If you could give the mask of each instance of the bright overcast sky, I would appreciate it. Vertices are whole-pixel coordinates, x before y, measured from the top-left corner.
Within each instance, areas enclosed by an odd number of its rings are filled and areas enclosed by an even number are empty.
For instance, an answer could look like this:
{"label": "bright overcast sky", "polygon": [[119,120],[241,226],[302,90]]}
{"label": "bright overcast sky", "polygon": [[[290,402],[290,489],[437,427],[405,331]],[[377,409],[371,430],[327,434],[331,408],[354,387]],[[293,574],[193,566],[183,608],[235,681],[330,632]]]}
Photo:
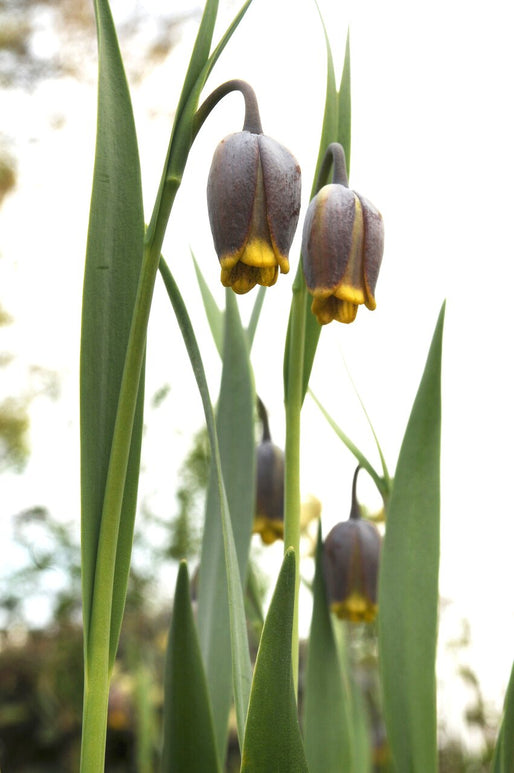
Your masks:
{"label": "bright overcast sky", "polygon": [[[513,276],[513,247],[511,235],[514,124],[511,110],[514,55],[508,3],[441,0],[426,3],[320,0],[339,73],[347,27],[351,28],[353,129],[350,184],[382,210],[387,243],[373,313],[361,307],[353,326],[332,325],[324,331],[312,379],[313,389],[341,426],[374,461],[374,443],[346,374],[345,360],[369,412],[392,471],[442,300],[447,299],[443,378],[442,539],[441,595],[452,601],[456,617],[470,617],[481,676],[500,692],[507,680],[514,649],[514,604],[510,593],[514,511],[511,490],[514,380],[511,367],[514,312],[508,298]],[[47,401],[33,407],[33,459],[29,467],[29,486],[13,476],[3,476],[13,512],[42,503],[59,517],[78,518],[77,356],[82,271],[94,144],[95,84],[68,80],[40,84],[31,99],[10,95],[8,128],[24,137],[18,193],[6,200],[0,214],[1,277],[15,305],[9,309],[17,319],[10,334],[22,361],[57,369],[62,374],[64,418],[49,410]],[[214,71],[209,87],[235,76],[249,80],[258,94],[264,131],[290,148],[302,166],[305,207],[318,148],[325,87],[325,40],[312,0],[256,0]],[[208,229],[204,190],[211,156],[220,138],[242,127],[242,99],[234,94],[219,106],[195,143],[164,248],[190,306],[208,367],[215,399],[220,366],[205,324],[188,252],[191,246],[222,304],[218,265]],[[179,463],[203,417],[190,374],[171,360],[183,348],[162,292],[158,287],[149,343],[151,391],[169,381],[172,398],[148,429],[145,454],[148,491],[155,490],[155,502],[173,496],[175,482],[168,471]],[[190,21],[169,59],[134,88],[134,107],[140,140],[147,219],[159,179],[170,119],[198,22]],[[353,460],[308,401],[304,418],[303,493],[313,492],[323,503],[326,529],[348,515]],[[291,286],[298,258],[298,237],[291,253],[292,270],[268,294],[253,354],[257,389],[268,406],[274,440],[283,443],[282,356]],[[65,126],[31,140],[26,121],[34,121],[36,134],[52,110],[66,114]],[[233,16],[238,4],[220,1],[220,31]],[[253,300],[245,297],[240,304],[245,315]],[[138,4],[162,9],[165,0]]]}

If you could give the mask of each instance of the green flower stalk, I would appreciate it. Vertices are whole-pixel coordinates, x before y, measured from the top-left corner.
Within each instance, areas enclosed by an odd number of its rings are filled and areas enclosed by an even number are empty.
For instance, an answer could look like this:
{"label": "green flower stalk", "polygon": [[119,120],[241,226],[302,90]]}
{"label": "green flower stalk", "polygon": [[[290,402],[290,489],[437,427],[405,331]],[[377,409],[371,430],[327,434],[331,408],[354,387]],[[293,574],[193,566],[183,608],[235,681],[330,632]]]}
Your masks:
{"label": "green flower stalk", "polygon": [[270,545],[278,539],[284,539],[284,452],[272,442],[266,409],[259,399],[259,412],[262,423],[262,439],[257,448],[256,456],[257,474],[256,499],[256,509],[253,528],[253,532],[260,534],[262,542]]}
{"label": "green flower stalk", "polygon": [[300,166],[290,152],[277,142],[263,134],[255,94],[249,85],[242,81],[234,81],[245,97],[246,112],[243,130],[227,137],[218,146],[214,155],[208,179],[207,194],[209,217],[214,244],[221,266],[221,282],[226,287],[231,287],[237,294],[244,294],[257,285],[272,286],[276,282],[279,271],[286,274],[289,270],[288,256],[299,218],[301,190]]}
{"label": "green flower stalk", "polygon": [[322,326],[334,320],[349,324],[355,320],[359,304],[365,304],[370,311],[376,308],[374,293],[382,258],[384,245],[384,233],[382,217],[376,208],[365,198],[349,189],[343,147],[338,143],[332,143],[328,147],[323,166],[334,160],[333,182],[322,187],[310,203],[305,218],[302,243],[303,268],[306,284],[313,298],[311,309]]}
{"label": "green flower stalk", "polygon": [[379,560],[381,547],[381,538],[375,524],[361,518],[361,512],[356,495],[356,486],[360,465],[356,470],[353,481],[351,510],[349,519],[336,525],[329,533],[324,544],[324,569],[328,598],[331,610],[341,619],[346,619],[352,622],[370,622],[374,620],[378,611],[377,594]]}

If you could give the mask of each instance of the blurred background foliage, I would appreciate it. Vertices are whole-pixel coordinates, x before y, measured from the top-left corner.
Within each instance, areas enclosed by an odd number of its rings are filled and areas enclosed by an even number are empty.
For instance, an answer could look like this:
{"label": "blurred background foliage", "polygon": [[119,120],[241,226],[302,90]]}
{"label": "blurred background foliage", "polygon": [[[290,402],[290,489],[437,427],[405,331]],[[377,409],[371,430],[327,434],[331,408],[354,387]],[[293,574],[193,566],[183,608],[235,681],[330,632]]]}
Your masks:
{"label": "blurred background foliage", "polygon": [[[16,514],[2,511],[2,518],[12,517],[14,538],[21,559],[17,568],[2,576],[0,591],[0,765],[4,773],[72,772],[78,768],[82,703],[82,642],[80,600],[80,549],[76,537],[76,525],[56,521],[43,502]],[[106,771],[155,771],[160,740],[161,692],[165,645],[171,609],[156,591],[154,566],[173,566],[185,556],[194,568],[198,562],[209,458],[206,432],[202,430],[195,436],[180,469],[174,509],[164,515],[155,513],[143,502],[137,519],[134,552],[123,631],[110,697]],[[39,80],[64,76],[80,77],[85,54],[95,62],[96,48],[91,0],[67,0],[65,6],[57,0],[0,0],[0,91],[19,87],[29,92]],[[482,773],[488,770],[499,717],[485,704],[476,674],[462,661],[470,637],[464,620],[462,637],[446,646],[453,648],[456,666],[454,678],[466,687],[468,698],[462,722],[475,730],[475,751],[466,751],[460,737],[442,724],[440,728],[440,773]],[[21,474],[29,457],[30,402],[42,393],[56,400],[59,395],[59,374],[31,365],[22,394],[0,394],[0,476],[7,471]],[[141,79],[170,52],[179,35],[182,21],[199,13],[197,5],[187,15],[177,16],[164,5],[160,16],[146,14],[143,5],[135,5],[133,14],[125,20],[119,34],[131,56],[128,64],[131,81]],[[376,642],[374,625],[346,626],[354,674],[368,708],[376,771],[387,771],[389,766],[378,695]],[[262,622],[259,609],[267,589],[267,578],[257,561],[262,552],[256,547],[247,599],[250,635],[255,650]],[[17,163],[10,140],[0,131],[0,206],[17,190]],[[0,383],[8,383],[8,371],[16,362],[16,352],[5,350],[0,337]],[[13,322],[8,300],[0,292],[0,333]],[[30,617],[35,604],[46,609],[45,624],[35,628]],[[239,769],[234,733],[226,769]],[[152,407],[157,409],[170,391],[165,385],[153,398]],[[44,25],[55,45],[41,45],[38,37]]]}

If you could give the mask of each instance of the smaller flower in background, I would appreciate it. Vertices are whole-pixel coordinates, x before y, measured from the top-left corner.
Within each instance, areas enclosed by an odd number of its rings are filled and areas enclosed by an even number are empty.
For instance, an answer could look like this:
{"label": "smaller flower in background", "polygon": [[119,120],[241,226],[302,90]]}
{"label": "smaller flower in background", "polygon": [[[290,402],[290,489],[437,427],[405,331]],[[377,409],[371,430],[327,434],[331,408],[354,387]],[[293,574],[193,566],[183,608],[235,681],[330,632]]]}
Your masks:
{"label": "smaller flower in background", "polygon": [[337,524],[329,533],[324,543],[324,573],[330,609],[340,618],[356,622],[371,622],[375,617],[378,609],[377,598],[377,588],[381,538],[376,526],[372,523],[361,518],[360,508],[356,496],[356,486],[359,466],[354,475],[352,491],[352,505],[349,520]]}
{"label": "smaller flower in background", "polygon": [[327,150],[324,166],[332,159],[334,164],[333,183],[323,186],[310,203],[305,218],[302,243],[303,268],[306,284],[313,297],[311,309],[322,326],[334,320],[346,323],[354,322],[359,304],[365,304],[370,311],[376,308],[374,293],[383,253],[384,235],[382,216],[368,200],[349,189],[343,147],[337,143],[332,143]]}
{"label": "smaller flower in background", "polygon": [[279,270],[283,273],[289,272],[289,252],[298,222],[301,200],[301,173],[296,159],[279,143],[263,134],[254,93],[245,82],[237,82],[245,98],[246,112],[243,131],[229,136],[218,145],[214,155],[208,179],[207,194],[209,217],[215,247],[221,266],[221,283],[240,294],[246,293],[257,284],[271,286],[276,282]]}
{"label": "smaller flower in background", "polygon": [[264,406],[259,399],[258,406],[263,429],[262,439],[256,450],[257,477],[256,492],[256,508],[253,528],[253,532],[260,534],[262,542],[269,545],[279,539],[283,539],[284,531],[284,454],[282,450],[272,443],[267,415]]}

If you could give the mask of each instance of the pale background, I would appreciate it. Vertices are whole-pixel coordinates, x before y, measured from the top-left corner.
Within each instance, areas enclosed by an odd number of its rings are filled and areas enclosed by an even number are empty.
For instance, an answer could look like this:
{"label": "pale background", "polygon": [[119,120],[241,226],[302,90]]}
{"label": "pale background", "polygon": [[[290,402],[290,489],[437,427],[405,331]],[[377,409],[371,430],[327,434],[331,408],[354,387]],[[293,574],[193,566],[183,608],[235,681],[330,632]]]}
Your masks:
{"label": "pale background", "polygon": [[[461,711],[464,697],[447,685],[455,665],[444,644],[459,635],[462,618],[471,621],[472,646],[465,655],[480,679],[487,699],[500,707],[514,654],[512,445],[514,380],[511,368],[513,315],[509,294],[513,276],[512,212],[513,208],[512,25],[506,1],[483,3],[440,0],[427,4],[400,2],[325,2],[319,2],[329,31],[339,78],[348,23],[351,29],[353,109],[351,185],[375,204],[385,217],[386,249],[376,294],[377,311],[360,310],[353,326],[332,325],[323,332],[312,379],[313,389],[347,434],[378,464],[372,437],[347,376],[346,361],[393,470],[440,306],[447,299],[443,373],[442,538],[440,587],[444,611],[441,634],[442,711]],[[33,364],[56,372],[61,379],[60,399],[34,398],[31,410],[31,459],[24,474],[4,473],[1,478],[0,564],[6,568],[17,561],[10,540],[9,515],[36,504],[46,505],[56,518],[79,522],[78,375],[81,287],[94,148],[96,97],[96,51],[93,41],[75,54],[82,58],[82,75],[40,81],[36,88],[1,92],[1,128],[10,137],[18,160],[18,187],[0,209],[0,283],[15,323],[1,331],[3,345],[18,357],[1,384],[2,396],[24,392]],[[248,79],[258,94],[264,131],[290,148],[303,168],[303,203],[306,207],[318,148],[325,89],[325,38],[312,0],[256,0],[210,78],[209,89],[232,77]],[[168,382],[171,394],[157,411],[148,411],[140,497],[157,509],[169,507],[177,485],[175,473],[202,421],[201,407],[172,313],[158,282],[149,335],[149,395]],[[207,328],[189,254],[192,247],[220,303],[224,301],[209,231],[204,190],[211,156],[220,138],[242,127],[242,99],[233,94],[217,108],[195,143],[163,248],[188,303],[216,398],[220,364]],[[197,16],[183,24],[179,43],[160,66],[150,71],[136,48],[124,49],[139,137],[147,219],[159,180],[173,113],[198,23]],[[304,494],[313,493],[323,502],[324,531],[348,515],[353,460],[307,398],[304,416],[302,471]],[[257,390],[268,407],[274,441],[283,444],[282,357],[291,286],[298,259],[300,228],[291,254],[292,272],[267,294],[253,355]],[[120,2],[112,3],[119,24],[135,10],[163,14],[164,0]],[[44,54],[59,45],[44,14],[36,44]],[[218,38],[239,5],[221,1]],[[370,487],[363,486],[361,496],[366,505],[378,502]],[[196,3],[180,0],[168,14],[190,10]],[[245,297],[240,304],[246,316],[254,298]],[[156,33],[149,21],[141,35]]]}

